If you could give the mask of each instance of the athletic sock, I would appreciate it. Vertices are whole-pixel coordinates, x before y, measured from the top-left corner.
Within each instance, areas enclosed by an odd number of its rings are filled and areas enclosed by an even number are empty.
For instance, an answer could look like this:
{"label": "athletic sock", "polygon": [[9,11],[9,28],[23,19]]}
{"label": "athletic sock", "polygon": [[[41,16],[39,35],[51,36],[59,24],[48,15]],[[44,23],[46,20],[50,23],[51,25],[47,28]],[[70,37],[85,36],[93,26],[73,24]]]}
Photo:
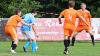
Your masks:
{"label": "athletic sock", "polygon": [[64,42],[65,50],[63,51],[67,51],[68,48],[70,44],[70,40],[66,40],[65,38]]}
{"label": "athletic sock", "polygon": [[68,40],[68,48],[70,45],[70,40]]}
{"label": "athletic sock", "polygon": [[15,50],[17,46],[18,45],[14,44],[12,46],[12,50]]}
{"label": "athletic sock", "polygon": [[11,46],[12,47],[14,43],[14,42],[13,40]]}
{"label": "athletic sock", "polygon": [[75,37],[73,37],[72,40],[72,44],[70,45],[74,46],[75,41]]}
{"label": "athletic sock", "polygon": [[95,45],[94,36],[92,35],[90,35],[91,37],[92,43],[94,47]]}
{"label": "athletic sock", "polygon": [[28,48],[29,44],[30,46],[30,41],[29,40],[25,42],[27,43],[24,45],[24,48]]}
{"label": "athletic sock", "polygon": [[36,50],[37,45],[36,41],[32,41],[32,52],[35,52]]}

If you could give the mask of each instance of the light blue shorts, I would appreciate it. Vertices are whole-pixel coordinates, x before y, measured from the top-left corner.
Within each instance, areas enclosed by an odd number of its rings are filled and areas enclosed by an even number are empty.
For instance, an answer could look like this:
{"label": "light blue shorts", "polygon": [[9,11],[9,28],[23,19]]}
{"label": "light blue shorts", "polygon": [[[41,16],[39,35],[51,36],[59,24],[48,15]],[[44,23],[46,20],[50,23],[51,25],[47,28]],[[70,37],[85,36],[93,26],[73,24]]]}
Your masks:
{"label": "light blue shorts", "polygon": [[34,39],[36,37],[33,31],[22,31],[23,35],[25,39]]}

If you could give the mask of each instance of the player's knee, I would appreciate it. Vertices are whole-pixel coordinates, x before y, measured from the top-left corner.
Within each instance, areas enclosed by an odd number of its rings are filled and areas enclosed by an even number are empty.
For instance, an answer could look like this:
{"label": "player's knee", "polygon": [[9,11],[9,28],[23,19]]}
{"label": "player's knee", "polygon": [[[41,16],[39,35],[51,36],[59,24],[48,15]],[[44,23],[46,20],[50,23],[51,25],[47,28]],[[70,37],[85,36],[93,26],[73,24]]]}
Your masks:
{"label": "player's knee", "polygon": [[14,39],[14,44],[18,44],[18,39],[16,39],[15,41]]}
{"label": "player's knee", "polygon": [[66,40],[70,39],[70,36],[64,36],[64,39],[68,39]]}
{"label": "player's knee", "polygon": [[72,37],[74,37],[75,38],[78,33],[77,31],[76,33],[74,33]]}
{"label": "player's knee", "polygon": [[89,34],[92,35],[93,35],[93,32],[89,31]]}

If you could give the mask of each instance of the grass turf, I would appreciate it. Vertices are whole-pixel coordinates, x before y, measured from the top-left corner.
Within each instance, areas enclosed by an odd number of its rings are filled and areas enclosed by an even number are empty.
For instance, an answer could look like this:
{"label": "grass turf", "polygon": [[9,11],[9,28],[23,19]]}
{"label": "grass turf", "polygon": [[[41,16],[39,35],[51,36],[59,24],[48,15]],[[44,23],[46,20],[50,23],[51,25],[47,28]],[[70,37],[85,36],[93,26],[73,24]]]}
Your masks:
{"label": "grass turf", "polygon": [[[63,48],[64,50],[63,42],[38,42],[39,48],[38,52],[36,53],[32,53],[31,50],[31,45],[29,48],[27,53],[24,53],[22,48],[25,43],[26,42],[19,42],[19,44],[16,50],[18,52],[15,54],[13,54],[9,52],[10,48],[10,42],[2,41],[0,43],[0,56],[67,56],[63,54]],[[77,42],[74,47],[70,47],[70,52],[68,56],[100,56],[100,43],[96,43],[96,46],[94,47],[90,44],[92,43],[87,42],[89,43],[83,43]]]}

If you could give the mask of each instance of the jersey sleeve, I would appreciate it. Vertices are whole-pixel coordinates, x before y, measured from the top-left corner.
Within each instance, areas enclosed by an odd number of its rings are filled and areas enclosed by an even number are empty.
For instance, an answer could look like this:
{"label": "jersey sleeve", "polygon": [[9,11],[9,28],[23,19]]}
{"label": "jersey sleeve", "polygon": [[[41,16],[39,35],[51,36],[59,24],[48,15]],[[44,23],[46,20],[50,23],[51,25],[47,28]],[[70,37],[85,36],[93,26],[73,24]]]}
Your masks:
{"label": "jersey sleeve", "polygon": [[60,15],[60,16],[64,16],[65,12],[65,10],[61,12]]}
{"label": "jersey sleeve", "polygon": [[31,20],[28,19],[30,19],[29,15],[24,15],[23,18],[26,23],[27,23]]}
{"label": "jersey sleeve", "polygon": [[89,11],[88,13],[88,17],[91,18],[92,17]]}
{"label": "jersey sleeve", "polygon": [[81,13],[80,15],[79,11],[76,11],[76,15],[78,18],[82,18]]}
{"label": "jersey sleeve", "polygon": [[91,17],[92,17],[89,11],[88,12],[88,16],[90,24],[91,26]]}

